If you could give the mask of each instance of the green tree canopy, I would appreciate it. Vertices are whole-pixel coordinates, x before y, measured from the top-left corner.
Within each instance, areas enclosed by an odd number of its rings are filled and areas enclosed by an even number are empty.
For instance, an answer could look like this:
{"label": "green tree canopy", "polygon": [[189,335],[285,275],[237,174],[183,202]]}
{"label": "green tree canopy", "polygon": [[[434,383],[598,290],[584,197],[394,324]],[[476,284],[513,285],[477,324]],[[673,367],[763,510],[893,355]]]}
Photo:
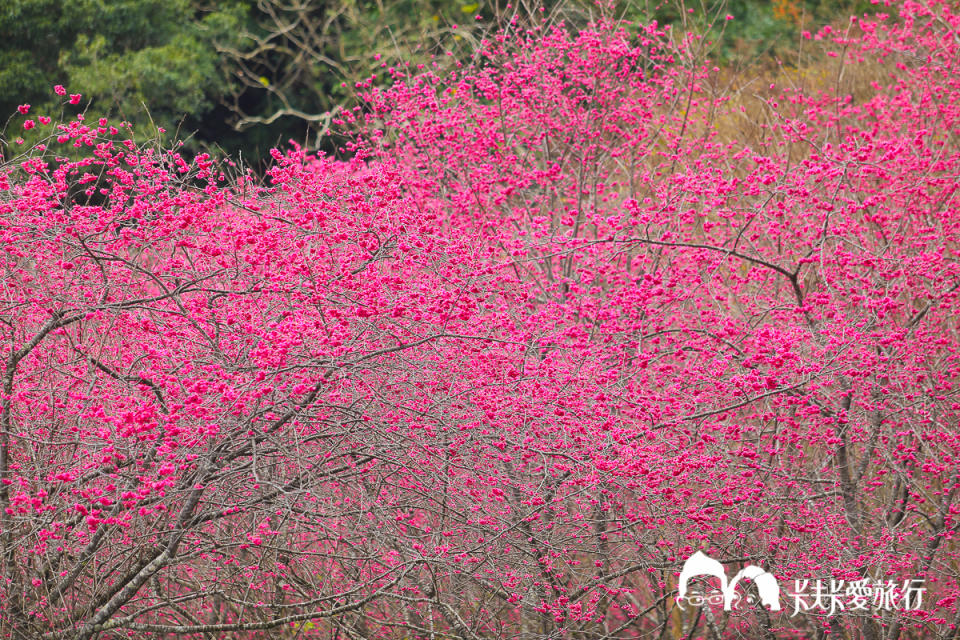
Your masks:
{"label": "green tree canopy", "polygon": [[[337,109],[352,100],[355,84],[377,74],[377,82],[387,81],[386,67],[408,62],[415,65],[469,58],[481,37],[517,16],[528,24],[545,19],[584,24],[600,10],[593,0],[545,0],[533,3],[498,0],[61,0],[7,0],[0,4],[0,119],[15,112],[18,104],[27,103],[55,117],[61,108],[50,88],[57,83],[83,95],[88,116],[110,116],[132,122],[135,135],[155,136],[155,125],[189,139],[188,150],[213,145],[256,163],[272,147],[292,137],[317,146]],[[762,0],[620,0],[607,8],[611,15],[640,23],[653,19],[703,33],[716,42],[705,55],[730,61],[785,56],[796,43],[797,25],[813,30],[840,15],[862,9],[863,1]]]}

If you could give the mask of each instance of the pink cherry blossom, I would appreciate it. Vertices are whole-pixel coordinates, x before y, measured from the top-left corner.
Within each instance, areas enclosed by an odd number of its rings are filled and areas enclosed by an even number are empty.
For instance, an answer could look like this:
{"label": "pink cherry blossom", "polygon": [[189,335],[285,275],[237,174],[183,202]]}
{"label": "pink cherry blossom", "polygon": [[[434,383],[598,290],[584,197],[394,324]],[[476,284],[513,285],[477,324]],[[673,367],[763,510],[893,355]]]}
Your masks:
{"label": "pink cherry blossom", "polygon": [[[389,70],[393,84],[361,83],[362,103],[339,114],[340,160],[290,144],[262,179],[250,174],[223,181],[224,164],[208,154],[186,155],[120,136],[109,120],[56,122],[57,152],[25,146],[0,174],[0,638],[221,637],[494,638],[955,638],[960,618],[958,463],[960,459],[960,265],[958,197],[960,102],[960,15],[950,3],[901,2],[895,18],[863,16],[847,31],[821,29],[813,46],[827,77],[792,69],[729,93],[727,76],[705,57],[696,34],[602,20],[579,30],[533,24],[488,35],[473,60],[449,69]],[[748,564],[779,583],[782,610],[767,609],[737,585],[737,611],[678,604],[680,569],[699,550],[733,577]],[[879,584],[862,607],[790,616],[789,590],[815,578],[845,591]],[[911,579],[924,581],[921,607],[900,606]]]}

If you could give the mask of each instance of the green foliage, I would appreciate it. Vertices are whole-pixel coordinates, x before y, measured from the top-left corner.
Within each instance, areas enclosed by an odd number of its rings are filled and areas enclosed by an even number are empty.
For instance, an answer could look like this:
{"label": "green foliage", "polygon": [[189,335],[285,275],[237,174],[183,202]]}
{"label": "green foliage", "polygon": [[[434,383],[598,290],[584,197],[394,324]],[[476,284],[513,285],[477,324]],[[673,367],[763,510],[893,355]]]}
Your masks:
{"label": "green foliage", "polygon": [[215,60],[197,36],[180,32],[161,45],[122,52],[110,52],[103,36],[99,35],[92,39],[80,35],[73,50],[66,52],[61,58],[62,68],[67,72],[71,87],[81,87],[99,102],[130,122],[141,120],[147,107],[155,120],[165,123],[175,122],[185,115],[202,116],[215,106],[220,77]]}
{"label": "green foliage", "polygon": [[58,115],[61,103],[52,92],[53,84],[62,84],[72,92],[82,93],[88,117],[115,115],[134,124],[134,130],[153,136],[152,121],[172,131],[183,118],[194,124],[202,123],[218,103],[224,86],[218,64],[219,58],[210,38],[218,32],[197,11],[189,0],[9,0],[0,11],[0,114],[11,114],[23,101],[34,105],[32,112]]}
{"label": "green foliage", "polygon": [[708,43],[709,57],[718,62],[739,66],[790,58],[796,55],[800,34],[804,30],[814,32],[827,25],[851,15],[859,15],[876,9],[868,0],[680,0],[653,2],[649,0],[626,0],[618,3],[618,14],[632,21],[645,23],[653,20],[676,29],[700,33]]}
{"label": "green foliage", "polygon": [[[0,4],[0,123],[24,101],[34,105],[33,113],[60,114],[61,105],[50,89],[57,83],[83,95],[88,118],[108,115],[132,122],[135,136],[155,136],[154,124],[189,139],[187,150],[213,145],[235,155],[242,150],[246,159],[254,165],[270,148],[291,138],[315,144],[330,122],[323,116],[352,101],[357,81],[389,82],[385,68],[405,62],[428,65],[469,58],[482,36],[516,14],[527,25],[544,19],[565,21],[574,28],[597,16],[601,10],[593,0],[543,0],[539,3],[475,0],[308,0],[298,3],[275,0],[3,0]],[[788,58],[797,48],[800,29],[814,30],[838,17],[869,9],[869,0],[617,0],[604,11],[634,22],[659,21],[677,31],[703,35],[704,55],[729,64]]]}

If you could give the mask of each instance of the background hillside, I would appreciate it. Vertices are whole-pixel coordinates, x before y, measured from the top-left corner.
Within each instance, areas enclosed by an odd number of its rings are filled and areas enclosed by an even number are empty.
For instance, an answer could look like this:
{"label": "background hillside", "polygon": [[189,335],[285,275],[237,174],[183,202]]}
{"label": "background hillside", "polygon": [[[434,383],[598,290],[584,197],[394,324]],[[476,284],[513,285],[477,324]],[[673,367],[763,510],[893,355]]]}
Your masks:
{"label": "background hillside", "polygon": [[710,34],[709,56],[735,71],[774,66],[779,62],[796,67],[801,34],[872,8],[869,1],[776,0],[618,1],[602,8],[587,0],[547,0],[544,4],[446,0],[76,0],[9,0],[0,6],[0,114],[11,114],[21,102],[51,112],[49,88],[57,83],[85,96],[78,108],[90,117],[129,121],[143,137],[153,137],[156,125],[166,130],[168,140],[187,140],[187,151],[226,152],[262,169],[270,148],[290,139],[332,151],[337,142],[325,138],[332,113],[355,100],[356,85],[398,63],[447,65],[472,58],[481,39],[517,16],[529,25],[539,21],[562,22],[576,31],[600,16],[644,23],[654,20],[678,30]]}

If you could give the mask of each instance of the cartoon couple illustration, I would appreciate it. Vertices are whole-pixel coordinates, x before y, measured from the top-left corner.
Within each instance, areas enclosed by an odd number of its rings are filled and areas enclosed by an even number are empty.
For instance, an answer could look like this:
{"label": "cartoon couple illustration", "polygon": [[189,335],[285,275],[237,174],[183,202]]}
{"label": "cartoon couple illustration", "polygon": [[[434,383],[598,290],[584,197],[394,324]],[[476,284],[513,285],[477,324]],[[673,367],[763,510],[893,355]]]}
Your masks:
{"label": "cartoon couple illustration", "polygon": [[756,585],[762,604],[768,606],[772,612],[781,610],[779,599],[780,588],[776,578],[770,573],[754,565],[747,565],[734,576],[733,580],[728,582],[726,571],[721,563],[698,551],[687,559],[680,574],[677,602],[679,606],[688,591],[688,583],[693,577],[702,576],[716,577],[720,582],[720,591],[723,596],[724,608],[725,612],[731,610],[737,586],[743,578],[750,579]]}

